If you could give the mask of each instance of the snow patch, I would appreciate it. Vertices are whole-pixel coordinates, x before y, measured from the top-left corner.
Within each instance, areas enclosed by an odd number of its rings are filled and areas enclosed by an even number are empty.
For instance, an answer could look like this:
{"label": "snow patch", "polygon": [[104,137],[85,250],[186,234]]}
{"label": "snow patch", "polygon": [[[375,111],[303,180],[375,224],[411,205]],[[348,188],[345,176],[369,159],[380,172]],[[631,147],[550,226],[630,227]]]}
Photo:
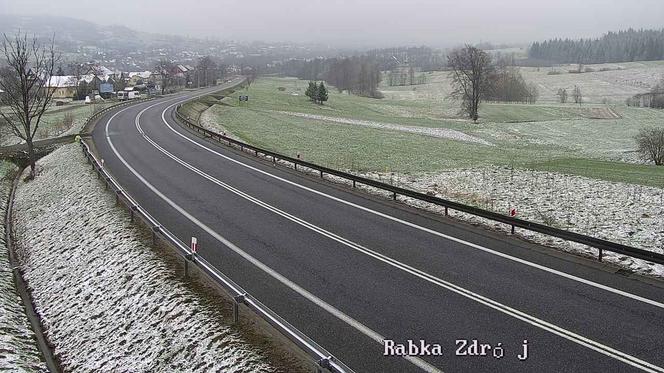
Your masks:
{"label": "snow patch", "polygon": [[[611,182],[571,175],[539,171],[510,169],[506,167],[489,167],[470,169],[459,169],[432,174],[414,175],[390,175],[375,173],[361,175],[370,178],[377,179],[410,189],[475,206],[507,215],[510,208],[515,208],[520,218],[659,253],[664,253],[664,189],[630,184]],[[566,251],[597,257],[597,249],[517,228],[518,235],[529,240]],[[615,263],[637,272],[664,278],[664,266],[614,253],[604,253],[605,260]],[[487,226],[500,231],[510,232],[509,226],[471,215],[454,211],[451,215],[462,220]],[[403,202],[440,213],[444,213],[444,208],[410,198],[400,197]]]}
{"label": "snow patch", "polygon": [[390,123],[335,117],[312,114],[283,111],[276,111],[277,113],[292,116],[316,120],[326,121],[335,123],[357,125],[374,128],[392,130],[411,133],[428,136],[467,142],[478,143],[484,145],[492,146],[494,145],[483,139],[454,130],[445,128],[426,127],[414,126],[408,126]]}

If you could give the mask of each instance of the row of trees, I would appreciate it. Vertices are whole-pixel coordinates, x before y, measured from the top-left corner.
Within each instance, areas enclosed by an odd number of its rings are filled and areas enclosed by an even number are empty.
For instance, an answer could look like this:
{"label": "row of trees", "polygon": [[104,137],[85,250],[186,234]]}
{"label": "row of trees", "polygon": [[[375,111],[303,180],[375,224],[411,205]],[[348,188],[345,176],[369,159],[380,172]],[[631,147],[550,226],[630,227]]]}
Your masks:
{"label": "row of trees", "polygon": [[624,31],[610,32],[599,38],[574,40],[568,39],[556,39],[533,43],[528,52],[530,59],[545,60],[558,63],[599,63],[622,62],[649,60],[664,60],[664,29],[658,30],[636,30],[631,29]]}
{"label": "row of trees", "polygon": [[318,85],[316,82],[310,81],[307,89],[304,94],[312,101],[319,104],[323,104],[324,102],[328,101],[328,92],[323,82],[321,82]]}
{"label": "row of trees", "polygon": [[426,74],[420,74],[416,75],[415,68],[412,66],[410,66],[406,69],[402,67],[395,68],[389,71],[387,75],[387,84],[390,86],[401,86],[421,84],[426,84]]}
{"label": "row of trees", "polygon": [[379,66],[380,70],[385,71],[394,70],[400,66],[407,65],[417,68],[421,71],[437,71],[442,70],[445,64],[445,58],[442,51],[435,50],[429,47],[398,47],[394,48],[375,49],[367,52],[366,56],[374,61]]}
{"label": "row of trees", "polygon": [[[575,85],[571,93],[571,97],[574,103],[581,104],[583,100],[583,96],[580,87]],[[559,88],[556,94],[558,97],[560,103],[567,103],[570,97],[570,95],[567,90],[567,88]]]}
{"label": "row of trees", "polygon": [[183,72],[179,70],[178,65],[167,59],[162,59],[155,64],[154,70],[160,74],[161,78],[161,93],[163,94],[176,86],[188,85],[189,82],[194,87],[198,88],[211,86],[216,84],[218,80],[224,78],[227,66],[216,62],[209,56],[204,56],[199,59],[195,69],[192,71]]}
{"label": "row of trees", "polygon": [[354,94],[362,96],[378,98],[382,97],[378,89],[378,86],[382,78],[380,69],[377,63],[372,59],[366,56],[354,56],[343,58],[320,58],[302,62],[300,68],[296,72],[296,76],[301,79],[312,80],[310,81],[322,80],[335,87],[340,92],[345,91],[350,94]]}
{"label": "row of trees", "polygon": [[537,87],[534,83],[527,83],[518,69],[513,66],[505,65],[498,65],[489,77],[489,84],[486,96],[486,99],[490,101],[513,102],[535,103],[539,97],[539,91]]}

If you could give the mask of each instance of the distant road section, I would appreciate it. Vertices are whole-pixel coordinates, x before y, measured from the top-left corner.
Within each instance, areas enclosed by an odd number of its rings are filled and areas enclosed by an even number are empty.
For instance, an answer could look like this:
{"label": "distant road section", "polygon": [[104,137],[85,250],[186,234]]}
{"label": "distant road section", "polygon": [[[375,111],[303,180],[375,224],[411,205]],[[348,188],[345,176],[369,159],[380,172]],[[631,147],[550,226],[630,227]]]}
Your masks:
{"label": "distant road section", "polygon": [[661,285],[619,276],[604,266],[422,212],[289,170],[197,137],[175,123],[173,112],[177,104],[202,92],[189,92],[116,110],[99,119],[92,137],[105,166],[136,200],[185,243],[197,236],[200,254],[265,304],[358,372],[591,372],[664,372],[664,289]]}

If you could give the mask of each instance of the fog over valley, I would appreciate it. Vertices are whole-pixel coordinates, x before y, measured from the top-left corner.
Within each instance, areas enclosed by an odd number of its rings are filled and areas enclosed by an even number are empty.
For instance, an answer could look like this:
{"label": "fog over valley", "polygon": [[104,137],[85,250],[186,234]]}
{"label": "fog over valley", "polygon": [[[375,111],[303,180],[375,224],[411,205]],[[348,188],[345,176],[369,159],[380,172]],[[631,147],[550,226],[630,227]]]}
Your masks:
{"label": "fog over valley", "polygon": [[435,47],[447,47],[466,42],[528,43],[534,40],[558,37],[596,37],[609,30],[636,28],[658,28],[662,26],[664,2],[657,0],[640,0],[636,2],[609,0],[560,0],[556,1],[522,0],[495,1],[491,0],[464,1],[436,0],[397,1],[393,0],[301,0],[267,1],[205,0],[189,2],[169,0],[148,0],[144,1],[118,0],[103,7],[97,2],[66,0],[53,1],[39,0],[0,0],[0,14],[66,16],[105,25],[121,25],[140,31],[246,41],[285,41],[328,44],[335,47],[363,48],[402,45],[429,45]]}

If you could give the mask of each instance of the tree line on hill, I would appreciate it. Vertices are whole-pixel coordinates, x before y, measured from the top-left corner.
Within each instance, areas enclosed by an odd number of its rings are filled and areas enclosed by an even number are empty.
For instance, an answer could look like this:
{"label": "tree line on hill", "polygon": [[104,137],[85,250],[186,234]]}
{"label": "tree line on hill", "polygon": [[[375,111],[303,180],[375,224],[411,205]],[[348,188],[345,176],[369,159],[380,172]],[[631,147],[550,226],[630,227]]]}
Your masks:
{"label": "tree line on hill", "polygon": [[588,64],[660,60],[664,60],[664,29],[656,30],[639,30],[629,29],[624,31],[610,32],[599,38],[574,40],[570,39],[554,39],[541,42],[536,42],[531,45],[528,52],[529,58],[537,60],[545,60],[558,63],[583,63]]}
{"label": "tree line on hill", "polygon": [[445,65],[445,56],[443,52],[432,48],[431,47],[403,47],[376,49],[368,51],[366,55],[374,61],[379,67],[381,71],[390,71],[402,66],[408,66],[416,68],[423,72],[436,71],[442,70]]}

